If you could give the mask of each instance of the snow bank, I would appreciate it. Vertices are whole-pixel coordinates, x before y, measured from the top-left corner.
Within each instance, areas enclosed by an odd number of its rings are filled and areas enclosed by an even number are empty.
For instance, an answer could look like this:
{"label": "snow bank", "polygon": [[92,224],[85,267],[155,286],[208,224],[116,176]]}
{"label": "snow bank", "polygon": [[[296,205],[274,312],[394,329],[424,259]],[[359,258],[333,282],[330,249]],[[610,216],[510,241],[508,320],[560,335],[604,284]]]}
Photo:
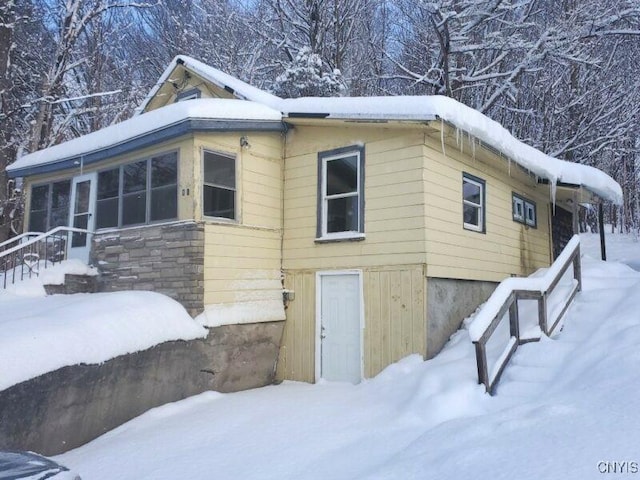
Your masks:
{"label": "snow bank", "polygon": [[[97,276],[99,272],[95,268],[87,265],[82,261],[75,259],[69,259],[53,265],[48,265],[44,269],[44,260],[39,261],[38,274],[34,273],[30,279],[26,277],[20,280],[21,273],[20,267],[16,267],[15,278],[16,283],[10,284],[13,278],[13,273],[11,269],[6,273],[8,281],[7,289],[0,289],[0,303],[2,300],[3,296],[13,295],[25,297],[40,297],[47,296],[43,285],[62,285],[66,274],[78,275]],[[0,274],[0,284],[1,286],[4,274]]]}
{"label": "snow bank", "polygon": [[495,397],[489,397],[477,382],[474,348],[465,329],[456,332],[440,354],[426,362],[416,354],[391,365],[375,378],[356,385],[333,383],[309,384],[286,382],[281,385],[232,394],[210,392],[152,410],[82,447],[61,456],[58,460],[94,480],[153,478],[159,480],[185,478],[195,480],[215,478],[270,479],[502,479],[534,480],[543,479],[581,480],[587,478],[626,477],[625,473],[602,475],[603,462],[638,462],[640,435],[637,394],[640,381],[640,274],[620,264],[599,262],[586,257],[583,266],[584,289],[568,313],[561,336],[521,346],[505,372]]}
{"label": "snow bank", "polygon": [[117,145],[137,137],[188,119],[235,120],[281,121],[281,113],[264,105],[247,101],[241,101],[226,99],[196,99],[188,101],[175,103],[147,113],[143,116],[137,116],[130,119],[58,145],[23,156],[7,167],[7,171],[12,171],[34,166],[57,162],[72,158]]}
{"label": "snow bank", "polygon": [[140,291],[66,295],[55,295],[36,299],[20,297],[4,294],[0,299],[0,390],[62,367],[77,364],[94,364],[101,363],[117,356],[147,349],[164,342],[175,340],[188,340],[205,337],[207,333],[205,329],[196,324],[180,304],[165,296],[157,293]]}

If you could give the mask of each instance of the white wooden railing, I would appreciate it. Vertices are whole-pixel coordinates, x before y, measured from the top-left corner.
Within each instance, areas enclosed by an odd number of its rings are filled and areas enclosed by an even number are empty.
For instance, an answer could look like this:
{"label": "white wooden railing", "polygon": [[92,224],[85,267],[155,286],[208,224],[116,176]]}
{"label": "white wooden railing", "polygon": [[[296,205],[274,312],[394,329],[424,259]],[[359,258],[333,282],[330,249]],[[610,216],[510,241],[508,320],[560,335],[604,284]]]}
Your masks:
{"label": "white wooden railing", "polygon": [[[475,345],[478,375],[478,382],[484,384],[488,393],[493,394],[503,372],[519,345],[540,339],[536,338],[522,338],[519,300],[537,300],[537,321],[540,332],[548,336],[552,334],[569,307],[575,296],[581,289],[580,241],[576,234],[548,270],[542,276],[523,278],[510,278],[502,282],[477,314],[469,328],[470,337]],[[508,326],[509,338],[505,345],[501,345],[489,355],[487,347],[498,331],[505,331]],[[570,266],[574,266],[571,281],[560,283]]]}

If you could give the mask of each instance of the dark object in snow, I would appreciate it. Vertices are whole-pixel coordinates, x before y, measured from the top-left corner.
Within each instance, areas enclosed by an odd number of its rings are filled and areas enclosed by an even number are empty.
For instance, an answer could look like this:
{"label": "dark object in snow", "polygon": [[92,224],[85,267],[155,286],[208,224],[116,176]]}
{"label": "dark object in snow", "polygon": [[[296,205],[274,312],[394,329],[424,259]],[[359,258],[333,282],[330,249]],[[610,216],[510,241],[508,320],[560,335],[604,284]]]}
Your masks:
{"label": "dark object in snow", "polygon": [[69,469],[48,458],[39,455],[32,452],[18,451],[0,451],[0,479],[5,480],[17,480],[21,479],[38,480],[43,480],[47,479],[56,480],[81,480],[79,476],[69,471]]}

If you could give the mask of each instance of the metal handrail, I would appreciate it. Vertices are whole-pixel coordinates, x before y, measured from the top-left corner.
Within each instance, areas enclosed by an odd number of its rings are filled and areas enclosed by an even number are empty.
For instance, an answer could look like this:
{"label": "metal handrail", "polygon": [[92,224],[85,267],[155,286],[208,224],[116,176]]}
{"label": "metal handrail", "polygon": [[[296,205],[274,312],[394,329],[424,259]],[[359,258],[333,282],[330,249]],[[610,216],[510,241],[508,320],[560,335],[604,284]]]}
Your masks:
{"label": "metal handrail", "polygon": [[[36,237],[14,246],[0,253],[0,280],[2,280],[0,287],[6,289],[8,284],[13,284],[17,281],[39,275],[39,271],[42,261],[45,269],[66,259],[67,253],[67,245],[69,233],[93,234],[88,230],[71,227],[59,226],[45,233],[39,234]],[[31,232],[26,233],[24,238]]]}
{"label": "metal handrail", "polygon": [[43,234],[43,232],[26,232],[11,238],[1,243],[0,244],[0,250],[1,250],[8,245],[20,241],[25,238],[29,237],[38,236]]}
{"label": "metal handrail", "polygon": [[[486,305],[476,316],[470,327],[470,335],[475,346],[478,375],[478,383],[484,384],[487,392],[492,395],[505,368],[519,345],[540,339],[528,339],[524,340],[520,338],[518,300],[538,300],[538,322],[540,329],[545,335],[550,336],[568,309],[575,296],[582,289],[579,236],[575,235],[542,278],[510,278],[502,282],[491,296]],[[508,311],[509,317],[510,339],[491,372],[488,365],[486,345]],[[561,310],[555,319],[549,321],[547,301],[572,263],[574,282]]]}

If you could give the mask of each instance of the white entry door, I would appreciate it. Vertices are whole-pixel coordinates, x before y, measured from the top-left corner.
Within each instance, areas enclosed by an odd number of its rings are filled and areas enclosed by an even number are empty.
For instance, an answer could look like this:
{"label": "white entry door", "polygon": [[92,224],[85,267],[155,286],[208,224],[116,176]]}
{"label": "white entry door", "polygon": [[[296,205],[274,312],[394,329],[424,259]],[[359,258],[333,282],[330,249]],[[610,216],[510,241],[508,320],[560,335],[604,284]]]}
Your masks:
{"label": "white entry door", "polygon": [[[69,226],[77,228],[92,231],[94,230],[95,218],[94,213],[96,201],[96,173],[89,174],[78,176],[73,179],[70,206],[70,215]],[[69,235],[67,251],[67,258],[71,258],[78,259],[86,263],[89,262],[91,243],[91,235],[84,233],[74,232]]]}
{"label": "white entry door", "polygon": [[317,320],[319,325],[319,341],[317,345],[319,349],[319,366],[316,370],[317,377],[332,381],[344,381],[354,383],[360,382],[362,375],[361,335],[361,277],[359,273],[318,273],[319,316]]}

